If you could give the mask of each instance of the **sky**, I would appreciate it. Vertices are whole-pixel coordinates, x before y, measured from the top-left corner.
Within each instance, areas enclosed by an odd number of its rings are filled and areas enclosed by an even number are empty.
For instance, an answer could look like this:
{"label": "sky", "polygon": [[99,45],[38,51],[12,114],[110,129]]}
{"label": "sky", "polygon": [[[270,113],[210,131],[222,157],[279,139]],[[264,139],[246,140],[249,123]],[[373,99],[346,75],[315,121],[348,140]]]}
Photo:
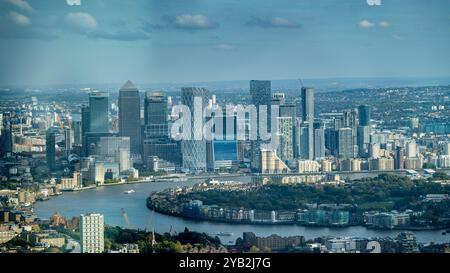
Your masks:
{"label": "sky", "polygon": [[[444,0],[185,0],[0,0],[0,85],[38,85],[94,83],[99,84],[124,82],[129,79],[138,83],[169,83],[261,79],[326,78],[353,77],[450,77],[450,1]],[[369,6],[369,2],[381,4]]]}

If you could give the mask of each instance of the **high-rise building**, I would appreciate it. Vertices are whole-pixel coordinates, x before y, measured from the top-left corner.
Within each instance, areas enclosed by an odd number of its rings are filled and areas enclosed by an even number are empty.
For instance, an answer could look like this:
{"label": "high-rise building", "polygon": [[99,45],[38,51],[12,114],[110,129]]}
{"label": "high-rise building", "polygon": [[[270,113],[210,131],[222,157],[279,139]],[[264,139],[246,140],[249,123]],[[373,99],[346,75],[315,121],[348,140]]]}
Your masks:
{"label": "high-rise building", "polygon": [[80,219],[80,233],[81,253],[100,253],[104,252],[104,217],[102,214],[94,213],[88,214],[81,214]]}
{"label": "high-rise building", "polygon": [[366,105],[361,105],[358,107],[359,121],[359,125],[362,126],[370,126],[371,116],[371,110],[370,106]]}
{"label": "high-rise building", "polygon": [[13,152],[13,143],[14,143],[12,131],[12,123],[11,119],[12,117],[10,112],[7,112],[2,114],[2,131],[0,137],[0,154],[2,155]]}
{"label": "high-rise building", "polygon": [[94,91],[89,94],[89,132],[94,133],[102,133],[109,132],[109,120],[108,116],[109,110],[109,96],[107,92]]}
{"label": "high-rise building", "polygon": [[175,141],[169,137],[168,108],[168,101],[164,92],[147,92],[144,101],[144,128],[143,151],[143,156],[144,162],[148,162],[148,157],[157,157],[166,161],[171,162],[178,166],[181,166],[181,147],[180,142]]}
{"label": "high-rise building", "polygon": [[314,130],[313,126],[314,120],[314,94],[315,90],[312,88],[302,87],[301,91],[302,107],[302,118],[303,122],[307,122],[308,124],[308,155],[307,159],[313,160],[314,156]]}
{"label": "high-rise building", "polygon": [[293,157],[296,158],[298,157],[298,150],[297,135],[296,137],[297,132],[297,128],[298,124],[297,119],[298,119],[297,114],[297,105],[292,103],[282,103],[284,104],[280,105],[279,112],[279,116],[282,117],[291,117],[292,121],[292,134],[291,132],[292,137],[292,141]]}
{"label": "high-rise building", "polygon": [[139,91],[136,87],[131,81],[127,81],[121,88],[119,91],[119,97],[118,101],[119,111],[119,132],[120,136],[126,137],[130,137],[130,150],[132,154],[141,154],[141,131],[140,108],[140,100]]}
{"label": "high-rise building", "polygon": [[358,126],[357,129],[357,144],[359,152],[359,156],[362,157],[366,157],[368,154],[368,148],[370,143],[370,139],[371,127],[369,126]]}
{"label": "high-rise building", "polygon": [[409,158],[413,158],[417,157],[417,145],[415,141],[413,140],[406,142],[406,157]]}
{"label": "high-rise building", "polygon": [[[257,139],[251,141],[251,168],[256,171],[259,171],[261,168],[261,151],[262,145],[266,145],[268,141],[262,141],[260,133],[264,131],[263,128],[260,128],[260,124],[265,124],[267,134],[271,132],[271,106],[272,100],[271,81],[251,80],[250,83],[250,90],[251,100],[252,104],[256,107],[257,113]],[[260,108],[265,106],[267,110],[267,117],[260,116]],[[268,122],[263,122],[265,120]]]}
{"label": "high-rise building", "polygon": [[46,134],[46,155],[47,167],[48,167],[50,171],[52,171],[56,169],[56,146],[55,148],[56,143],[55,132],[51,129],[49,129]]}
{"label": "high-rise building", "polygon": [[298,157],[302,159],[309,159],[309,133],[310,127],[308,122],[304,122],[299,125],[297,136],[297,141],[299,149],[298,153]]}
{"label": "high-rise building", "polygon": [[321,159],[325,157],[325,133],[324,124],[320,122],[314,122],[314,159]]}
{"label": "high-rise building", "polygon": [[72,147],[72,131],[70,127],[65,127],[64,130],[64,136],[65,146],[64,148],[65,156],[68,158],[70,154]]}
{"label": "high-rise building", "polygon": [[450,142],[448,142],[444,144],[444,155],[450,155]]}
{"label": "high-rise building", "polygon": [[[200,172],[207,170],[206,158],[207,160],[206,141],[203,135],[203,129],[204,119],[203,114],[199,115],[202,119],[194,118],[196,110],[202,113],[208,102],[209,91],[204,88],[198,88],[190,87],[188,88],[182,88],[181,102],[191,110],[191,126],[190,130],[191,136],[191,140],[182,140],[181,144],[182,160],[182,166],[183,168],[192,172]],[[194,104],[195,106],[196,97],[201,105],[197,105],[201,109],[195,109]]]}
{"label": "high-rise building", "polygon": [[73,134],[73,144],[76,145],[82,144],[82,122],[80,121],[74,121],[72,122]]}
{"label": "high-rise building", "polygon": [[404,155],[403,148],[397,145],[395,153],[395,157],[394,168],[398,170],[404,168]]}
{"label": "high-rise building", "polygon": [[353,136],[351,128],[347,128],[343,127],[345,128],[340,128],[338,132],[338,157],[344,159],[353,158],[354,154]]}
{"label": "high-rise building", "polygon": [[293,121],[292,117],[278,117],[278,130],[277,134],[278,138],[278,143],[277,154],[279,155],[280,159],[286,162],[294,159],[293,144]]}

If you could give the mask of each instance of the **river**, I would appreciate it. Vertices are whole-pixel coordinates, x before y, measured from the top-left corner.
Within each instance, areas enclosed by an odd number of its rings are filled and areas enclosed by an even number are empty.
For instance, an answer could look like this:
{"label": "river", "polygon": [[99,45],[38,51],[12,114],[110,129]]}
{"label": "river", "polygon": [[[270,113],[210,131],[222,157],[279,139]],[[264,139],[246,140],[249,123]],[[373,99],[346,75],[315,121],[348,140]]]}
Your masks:
{"label": "river", "polygon": [[[165,182],[130,184],[102,187],[90,190],[73,192],[66,192],[59,196],[53,197],[49,201],[37,202],[34,206],[34,211],[38,218],[49,218],[53,213],[57,212],[67,217],[78,216],[82,213],[95,212],[104,214],[106,224],[117,226],[151,230],[155,228],[156,232],[162,233],[170,230],[180,232],[186,227],[191,231],[205,232],[213,235],[219,232],[230,232],[234,235],[221,237],[222,243],[231,244],[246,231],[250,231],[259,236],[268,236],[272,234],[277,234],[281,236],[302,235],[307,239],[311,239],[325,235],[336,236],[380,237],[396,237],[400,231],[389,231],[371,230],[364,227],[332,228],[305,227],[294,225],[243,225],[191,220],[178,217],[164,215],[150,210],[146,207],[146,198],[150,192],[162,190],[169,187],[192,185],[204,180],[190,179],[184,182]],[[415,231],[418,241],[423,243],[430,242],[441,243],[450,241],[450,235],[442,235],[442,231]],[[222,179],[245,182],[249,182],[251,177],[240,177],[238,178],[226,178]],[[126,222],[122,213],[122,207],[125,211],[129,220],[129,226]],[[136,190],[131,194],[124,194],[125,190]]]}

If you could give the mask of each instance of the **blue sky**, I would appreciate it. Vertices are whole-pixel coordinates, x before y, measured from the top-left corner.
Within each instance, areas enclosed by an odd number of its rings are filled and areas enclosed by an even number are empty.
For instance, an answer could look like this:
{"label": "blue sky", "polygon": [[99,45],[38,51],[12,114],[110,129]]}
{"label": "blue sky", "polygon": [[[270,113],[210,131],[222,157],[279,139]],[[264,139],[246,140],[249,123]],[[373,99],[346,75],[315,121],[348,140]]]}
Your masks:
{"label": "blue sky", "polygon": [[450,0],[381,0],[381,6],[369,6],[366,0],[133,0],[81,0],[81,5],[68,5],[66,0],[0,0],[0,59],[1,63],[0,84],[23,84],[30,85],[70,83],[120,83],[130,79],[138,83],[181,82],[260,79],[284,79],[295,78],[301,75],[305,78],[355,77],[433,77],[450,76]]}

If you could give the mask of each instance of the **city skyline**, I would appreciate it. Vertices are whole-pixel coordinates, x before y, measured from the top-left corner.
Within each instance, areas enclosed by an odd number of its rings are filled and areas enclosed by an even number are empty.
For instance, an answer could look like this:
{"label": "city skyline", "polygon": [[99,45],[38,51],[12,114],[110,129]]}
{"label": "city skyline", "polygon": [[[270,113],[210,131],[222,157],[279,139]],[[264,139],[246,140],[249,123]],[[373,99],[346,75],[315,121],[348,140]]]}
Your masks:
{"label": "city skyline", "polygon": [[[0,60],[10,65],[0,73],[0,83],[29,85],[125,82],[128,78],[145,83],[237,80],[263,78],[271,79],[308,78],[376,77],[449,77],[449,62],[446,45],[449,41],[449,20],[445,12],[450,5],[447,1],[383,1],[381,6],[369,6],[365,0],[354,0],[343,3],[331,1],[274,1],[256,5],[256,1],[219,1],[213,4],[198,0],[181,1],[177,0],[163,1],[84,1],[78,6],[70,6],[64,1],[22,1],[24,6],[17,5],[15,1],[0,1],[3,10],[1,14],[2,26],[0,30]],[[121,13],[126,9],[126,17]]]}

